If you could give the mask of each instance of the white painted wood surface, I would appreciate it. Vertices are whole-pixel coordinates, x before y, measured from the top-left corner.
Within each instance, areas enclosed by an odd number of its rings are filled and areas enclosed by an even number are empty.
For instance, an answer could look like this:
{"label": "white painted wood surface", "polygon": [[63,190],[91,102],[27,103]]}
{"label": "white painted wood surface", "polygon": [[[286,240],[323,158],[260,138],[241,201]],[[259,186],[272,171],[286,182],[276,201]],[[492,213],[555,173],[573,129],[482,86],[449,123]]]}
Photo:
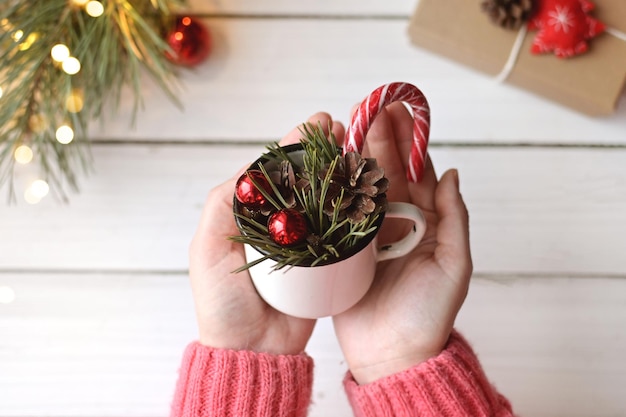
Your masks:
{"label": "white painted wood surface", "polygon": [[[5,307],[0,319],[2,346],[0,353],[0,411],[3,416],[23,415],[88,416],[141,416],[166,414],[181,351],[196,333],[191,297],[186,276],[181,274],[26,274],[1,274],[0,282],[16,289],[16,301]],[[626,280],[595,277],[557,278],[538,275],[534,277],[476,277],[458,321],[459,328],[473,340],[485,368],[495,384],[513,400],[520,415],[538,417],[623,415],[623,384],[626,371],[626,348],[624,308],[626,304]],[[315,391],[310,416],[340,417],[351,415],[340,382],[345,370],[329,319],[319,321],[308,350],[316,360]]]}
{"label": "white painted wood surface", "polygon": [[[82,194],[73,196],[69,205],[60,205],[51,198],[37,206],[0,207],[0,233],[4,241],[13,243],[0,250],[0,270],[86,270],[181,271],[187,269],[187,248],[208,191],[265,151],[262,145],[112,145],[94,145],[96,174],[84,182]],[[431,154],[439,172],[452,167],[459,168],[463,192],[471,213],[473,253],[477,272],[533,273],[624,274],[625,264],[622,255],[626,241],[626,149],[455,147],[431,147]]]}
{"label": "white painted wood surface", "polygon": [[[118,140],[175,140],[183,136],[187,140],[273,140],[292,128],[294,122],[322,109],[347,122],[350,108],[376,87],[389,81],[407,81],[418,85],[428,97],[433,112],[431,135],[433,142],[501,143],[626,144],[626,97],[613,117],[593,119],[511,86],[498,84],[490,78],[411,45],[406,34],[408,19],[355,20],[284,18],[216,18],[205,20],[214,32],[216,45],[211,62],[195,71],[185,73],[185,83],[180,95],[185,111],[182,115],[176,107],[164,104],[165,96],[146,81],[145,111],[137,121],[136,130],[128,130],[131,102],[122,107],[120,118],[94,133],[95,137]],[[240,123],[245,113],[246,123]]]}
{"label": "white painted wood surface", "polygon": [[406,17],[413,11],[414,0],[388,0],[384,2],[364,2],[357,0],[344,0],[340,1],[326,0],[301,0],[297,2],[289,0],[275,0],[264,2],[260,2],[253,0],[188,0],[187,6],[197,14],[204,14],[265,17],[275,16],[280,17],[292,16],[315,17],[369,17],[373,18],[390,17]]}
{"label": "white painted wood surface", "polygon": [[[15,302],[0,305],[0,416],[166,416],[183,347],[196,336],[191,297],[186,276],[186,250],[208,190],[262,151],[262,143],[276,139],[319,109],[347,122],[350,107],[377,85],[397,79],[418,84],[428,96],[433,108],[432,157],[440,172],[449,167],[460,168],[462,189],[470,210],[476,276],[457,325],[473,343],[491,379],[509,397],[522,417],[625,415],[626,353],[626,161],[626,93],[614,117],[591,119],[517,89],[496,83],[480,74],[409,45],[406,29],[415,1],[362,2],[357,0],[257,1],[192,0],[192,10],[204,16],[216,39],[212,58],[194,71],[183,71],[182,114],[146,80],[145,111],[139,114],[135,130],[128,129],[128,103],[123,103],[121,114],[92,129],[97,143],[93,148],[95,173],[81,182],[82,191],[67,206],[49,199],[36,206],[0,207],[0,286],[15,290]],[[328,320],[321,320],[310,343],[309,353],[316,359],[316,381],[311,417],[351,415],[340,384],[345,367]],[[18,172],[18,186],[36,174],[27,168]]]}

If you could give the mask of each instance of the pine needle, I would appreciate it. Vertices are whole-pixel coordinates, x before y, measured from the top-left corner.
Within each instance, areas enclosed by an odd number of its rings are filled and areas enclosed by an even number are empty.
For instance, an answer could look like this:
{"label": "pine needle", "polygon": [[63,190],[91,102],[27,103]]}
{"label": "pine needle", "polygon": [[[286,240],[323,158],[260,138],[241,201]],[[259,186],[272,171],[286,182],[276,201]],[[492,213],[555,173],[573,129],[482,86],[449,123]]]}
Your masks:
{"label": "pine needle", "polygon": [[[314,244],[308,241],[292,246],[285,247],[277,244],[269,237],[267,225],[239,213],[234,213],[239,222],[241,235],[229,237],[231,241],[251,245],[263,253],[263,259],[249,263],[236,270],[241,271],[251,267],[266,259],[276,260],[275,270],[299,265],[308,266],[322,265],[339,259],[345,253],[375,232],[380,218],[378,209],[359,223],[352,223],[346,218],[340,219],[340,209],[344,194],[343,189],[336,199],[332,215],[324,213],[324,205],[340,155],[340,151],[332,134],[327,137],[321,125],[315,126],[306,123],[301,129],[302,136],[301,144],[304,151],[301,167],[294,163],[294,159],[276,143],[268,147],[268,151],[262,159],[278,164],[282,161],[289,161],[293,166],[297,176],[308,180],[311,187],[293,190],[297,204],[305,216],[312,235],[317,236],[320,240]],[[273,196],[251,178],[254,184],[264,197],[277,210],[290,208],[278,189],[271,179],[266,167],[261,162],[258,167],[272,187]],[[319,175],[325,168],[326,172],[322,180]]]}
{"label": "pine needle", "polygon": [[[66,189],[78,190],[78,172],[89,173],[92,165],[88,134],[89,122],[101,117],[106,105],[117,111],[124,87],[130,86],[134,99],[132,121],[142,105],[141,94],[141,78],[143,73],[148,73],[175,104],[180,105],[175,94],[176,68],[165,58],[169,47],[162,37],[171,23],[173,11],[183,3],[178,0],[163,0],[141,1],[115,0],[101,1],[105,7],[103,15],[95,18],[87,15],[83,9],[66,0],[11,0],[0,2],[0,87],[3,93],[0,99],[0,186],[8,184],[10,201],[14,200],[13,177],[14,167],[13,152],[19,145],[27,145],[32,149],[39,174],[62,199],[66,199]],[[65,44],[81,65],[80,71],[73,75],[66,74],[51,56],[50,51],[55,44]],[[56,140],[56,129],[65,123],[74,130],[74,140],[64,146]],[[81,94],[82,110],[68,109],[66,102],[71,94]]]}

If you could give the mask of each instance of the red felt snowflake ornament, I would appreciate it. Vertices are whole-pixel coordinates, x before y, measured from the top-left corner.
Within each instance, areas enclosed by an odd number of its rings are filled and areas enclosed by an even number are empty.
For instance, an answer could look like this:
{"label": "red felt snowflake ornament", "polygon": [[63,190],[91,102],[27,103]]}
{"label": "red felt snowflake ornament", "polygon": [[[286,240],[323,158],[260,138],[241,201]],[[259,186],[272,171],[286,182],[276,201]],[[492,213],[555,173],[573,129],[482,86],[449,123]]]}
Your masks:
{"label": "red felt snowflake ornament", "polygon": [[536,6],[536,10],[528,24],[529,29],[539,31],[534,39],[531,52],[535,54],[553,52],[558,58],[567,58],[585,52],[588,48],[587,41],[601,33],[605,30],[605,25],[598,20],[591,17],[587,14],[594,8],[594,4],[587,0],[539,0]]}

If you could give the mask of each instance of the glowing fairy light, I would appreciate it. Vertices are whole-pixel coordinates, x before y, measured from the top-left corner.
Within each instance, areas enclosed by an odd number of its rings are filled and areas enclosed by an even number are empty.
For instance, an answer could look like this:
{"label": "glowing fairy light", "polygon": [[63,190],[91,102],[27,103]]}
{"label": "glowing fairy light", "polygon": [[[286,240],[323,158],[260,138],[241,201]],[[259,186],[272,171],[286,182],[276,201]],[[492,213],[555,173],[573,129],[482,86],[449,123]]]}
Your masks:
{"label": "glowing fairy light", "polygon": [[70,57],[70,51],[68,47],[66,45],[62,44],[55,44],[51,49],[51,55],[53,59],[54,60],[58,62],[62,62],[66,60],[66,59]]}
{"label": "glowing fairy light", "polygon": [[81,65],[78,59],[74,58],[76,57],[71,57],[66,58],[62,63],[62,68],[67,74],[72,75],[73,75],[79,72],[81,68]]}
{"label": "glowing fairy light", "polygon": [[3,94],[3,90],[0,86],[0,98],[1,98]]}
{"label": "glowing fairy light", "polygon": [[24,193],[24,200],[29,204],[33,204],[31,205],[37,204],[42,200],[33,195],[31,190],[30,187],[26,189]]}
{"label": "glowing fairy light", "polygon": [[34,196],[40,198],[40,199],[44,197],[48,194],[49,190],[49,186],[47,182],[43,180],[39,179],[33,182],[30,186],[31,192]]}
{"label": "glowing fairy light", "polygon": [[71,0],[72,3],[76,6],[81,7],[85,6],[88,2],[90,0]]}
{"label": "glowing fairy light", "polygon": [[12,37],[15,42],[19,42],[23,36],[24,34],[25,33],[21,30],[17,30],[17,31],[13,33]]}
{"label": "glowing fairy light", "polygon": [[64,144],[69,144],[74,138],[74,132],[72,128],[70,126],[66,125],[61,125],[56,131],[56,138],[59,143]]}
{"label": "glowing fairy light", "polygon": [[33,153],[31,149],[31,148],[26,145],[21,145],[16,148],[14,152],[14,157],[16,161],[17,162],[21,164],[28,164],[33,158]]}
{"label": "glowing fairy light", "polygon": [[70,50],[66,45],[62,44],[55,44],[51,49],[51,55],[54,61],[61,63],[61,67],[63,71],[70,75],[74,75],[80,71],[81,67],[80,61],[76,58],[70,55]]}
{"label": "glowing fairy light", "polygon": [[26,38],[18,47],[19,50],[24,51],[29,49],[35,41],[39,38],[39,34],[37,33],[30,33]]}
{"label": "glowing fairy light", "polygon": [[43,180],[39,179],[32,182],[29,187],[28,186],[24,193],[24,198],[27,203],[32,204],[38,204],[49,192],[49,186],[47,182]]}
{"label": "glowing fairy light", "polygon": [[65,103],[67,110],[72,113],[77,113],[81,111],[84,105],[83,96],[82,92],[80,90],[74,89],[68,96]]}
{"label": "glowing fairy light", "polygon": [[97,17],[101,16],[104,12],[104,8],[102,4],[99,1],[93,0],[91,1],[90,1],[86,4],[85,9],[86,13],[92,17]]}

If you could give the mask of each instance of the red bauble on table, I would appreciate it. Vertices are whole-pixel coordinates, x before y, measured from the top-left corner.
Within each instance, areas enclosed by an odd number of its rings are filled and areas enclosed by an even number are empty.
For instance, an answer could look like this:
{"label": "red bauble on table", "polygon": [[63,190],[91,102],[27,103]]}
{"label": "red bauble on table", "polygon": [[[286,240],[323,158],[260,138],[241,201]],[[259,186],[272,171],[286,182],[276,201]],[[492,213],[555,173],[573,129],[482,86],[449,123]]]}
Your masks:
{"label": "red bauble on table", "polygon": [[189,16],[178,16],[172,30],[166,37],[167,42],[174,54],[167,53],[168,59],[176,64],[184,66],[194,66],[205,60],[209,54],[211,47],[211,38],[208,29],[198,20]]}
{"label": "red bauble on table", "polygon": [[284,246],[291,246],[303,242],[306,238],[308,234],[306,219],[303,214],[293,209],[282,209],[272,214],[268,221],[268,230],[270,238],[279,245]]}

